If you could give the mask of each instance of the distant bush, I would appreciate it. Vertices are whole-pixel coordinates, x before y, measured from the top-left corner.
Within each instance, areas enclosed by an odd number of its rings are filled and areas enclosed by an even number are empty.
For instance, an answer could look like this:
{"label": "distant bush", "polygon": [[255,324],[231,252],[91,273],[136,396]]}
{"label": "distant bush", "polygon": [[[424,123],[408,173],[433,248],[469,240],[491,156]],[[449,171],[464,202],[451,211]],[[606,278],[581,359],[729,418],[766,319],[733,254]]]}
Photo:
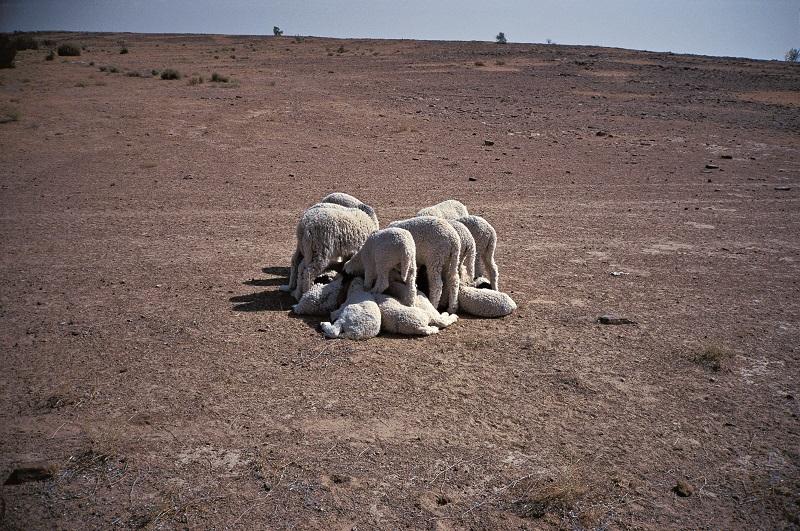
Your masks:
{"label": "distant bush", "polygon": [[273,35],[277,37],[278,37],[282,36],[283,32],[278,26],[274,26],[273,29]]}
{"label": "distant bush", "polygon": [[57,47],[57,52],[59,56],[81,56],[81,50],[79,46],[73,43],[63,43]]}
{"label": "distant bush", "polygon": [[56,53],[52,50],[50,50],[48,54],[44,57],[46,61],[50,61],[54,60],[55,54]]}
{"label": "distant bush", "polygon": [[153,76],[157,76],[159,75],[159,71],[155,69],[152,69],[151,71],[151,75]]}
{"label": "distant bush", "polygon": [[17,50],[13,42],[6,35],[0,35],[0,68],[12,68],[14,65],[14,60]]}
{"label": "distant bush", "polygon": [[125,74],[129,77],[141,77],[141,73],[137,71],[129,71]]}
{"label": "distant bush", "polygon": [[201,76],[193,76],[193,77],[189,79],[188,84],[190,85],[194,85],[201,84],[204,82],[204,78]]}
{"label": "distant bush", "polygon": [[226,83],[229,81],[229,78],[227,77],[214,72],[211,77],[211,81],[213,82],[217,82]]}
{"label": "distant bush", "polygon": [[30,35],[24,34],[17,34],[13,39],[14,45],[18,51],[27,50],[39,50],[39,42],[34,38]]}
{"label": "distant bush", "polygon": [[117,67],[113,66],[109,66],[108,68],[108,72],[113,73],[117,73],[120,71]]}
{"label": "distant bush", "polygon": [[181,78],[181,74],[177,70],[171,69],[166,69],[161,72],[160,76],[162,80],[176,80]]}
{"label": "distant bush", "polygon": [[122,54],[128,54],[129,52],[129,51],[127,47],[122,47],[124,48],[121,48],[119,53]]}
{"label": "distant bush", "polygon": [[788,50],[785,55],[785,60],[788,62],[796,62],[800,61],[800,49],[795,48],[791,48],[793,49]]}
{"label": "distant bush", "polygon": [[495,37],[496,39],[496,43],[499,44],[506,44],[507,42],[506,36],[505,36],[503,32],[501,32]]}

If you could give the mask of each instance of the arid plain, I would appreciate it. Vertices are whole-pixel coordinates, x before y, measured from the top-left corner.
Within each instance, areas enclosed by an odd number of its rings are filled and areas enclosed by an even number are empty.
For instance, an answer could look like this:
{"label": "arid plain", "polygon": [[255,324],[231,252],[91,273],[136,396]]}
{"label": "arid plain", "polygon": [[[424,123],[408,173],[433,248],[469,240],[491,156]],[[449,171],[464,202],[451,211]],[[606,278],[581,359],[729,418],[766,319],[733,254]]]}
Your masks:
{"label": "arid plain", "polygon": [[[80,44],[82,55],[45,61],[46,48],[18,52],[16,68],[0,70],[0,479],[17,477],[0,488],[4,511],[0,525],[10,529],[100,528],[529,529],[796,528],[800,523],[800,362],[800,66],[785,63],[553,45],[126,34],[39,34],[36,38]],[[295,224],[304,209],[332,190],[347,192],[374,206],[383,225],[444,199],[456,198],[495,225],[502,287],[519,304],[512,316],[494,320],[464,319],[435,336],[419,339],[385,335],[365,342],[323,341],[316,320],[290,315],[291,297],[279,292],[293,248]],[[617,314],[636,323],[616,326],[597,323],[603,314]],[[164,69],[178,70],[182,79],[161,80]],[[18,476],[28,466],[43,477]]]}

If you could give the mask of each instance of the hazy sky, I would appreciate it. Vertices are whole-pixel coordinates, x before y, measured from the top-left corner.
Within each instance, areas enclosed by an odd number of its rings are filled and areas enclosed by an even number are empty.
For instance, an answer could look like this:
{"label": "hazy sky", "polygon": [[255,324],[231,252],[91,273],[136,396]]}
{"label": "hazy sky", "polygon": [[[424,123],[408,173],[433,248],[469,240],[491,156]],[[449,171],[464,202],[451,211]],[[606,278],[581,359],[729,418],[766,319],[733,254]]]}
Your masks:
{"label": "hazy sky", "polygon": [[178,33],[269,34],[276,24],[288,35],[456,40],[492,40],[499,31],[504,31],[510,42],[543,42],[548,38],[562,44],[589,44],[649,50],[773,59],[781,59],[788,48],[800,47],[800,0],[517,0],[492,2],[488,0],[228,0],[0,0],[0,31],[25,30],[55,30]]}

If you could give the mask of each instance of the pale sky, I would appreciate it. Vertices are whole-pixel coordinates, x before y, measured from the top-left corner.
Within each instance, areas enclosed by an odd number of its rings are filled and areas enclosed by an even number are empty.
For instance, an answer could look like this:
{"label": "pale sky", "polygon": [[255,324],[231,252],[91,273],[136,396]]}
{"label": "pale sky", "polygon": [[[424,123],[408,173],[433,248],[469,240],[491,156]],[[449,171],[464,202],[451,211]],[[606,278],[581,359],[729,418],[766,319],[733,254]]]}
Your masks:
{"label": "pale sky", "polygon": [[397,38],[443,40],[491,40],[502,30],[510,42],[543,42],[549,38],[557,43],[609,46],[644,50],[781,60],[789,48],[800,48],[800,0],[516,0],[492,2],[488,0],[162,0],[0,0],[0,31],[27,30],[58,30],[160,33],[269,34],[275,24],[284,30],[284,34],[358,38]]}

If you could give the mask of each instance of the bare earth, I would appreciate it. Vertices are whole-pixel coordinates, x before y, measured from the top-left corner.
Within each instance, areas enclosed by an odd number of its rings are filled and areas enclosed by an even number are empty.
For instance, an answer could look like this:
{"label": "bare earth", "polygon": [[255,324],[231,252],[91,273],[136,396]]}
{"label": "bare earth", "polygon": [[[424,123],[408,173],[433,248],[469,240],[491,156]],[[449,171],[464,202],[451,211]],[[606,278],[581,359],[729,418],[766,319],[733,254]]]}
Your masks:
{"label": "bare earth", "polygon": [[[782,63],[567,46],[207,36],[53,34],[40,37],[86,45],[83,55],[44,61],[47,50],[19,52],[15,69],[0,70],[0,346],[0,482],[21,467],[44,466],[53,476],[0,487],[6,529],[127,528],[495,529],[584,528],[797,528],[800,524],[800,285],[800,66]],[[443,199],[457,198],[496,226],[502,287],[520,306],[512,316],[494,321],[465,318],[436,336],[420,339],[384,336],[364,342],[324,341],[316,320],[289,315],[290,297],[279,292],[294,244],[294,227],[303,210],[330,191],[346,191],[375,206],[383,225]],[[612,312],[638,324],[598,325],[597,317]],[[170,81],[149,75],[165,68],[179,69],[184,78]],[[208,82],[213,71],[231,77],[228,83]]]}

